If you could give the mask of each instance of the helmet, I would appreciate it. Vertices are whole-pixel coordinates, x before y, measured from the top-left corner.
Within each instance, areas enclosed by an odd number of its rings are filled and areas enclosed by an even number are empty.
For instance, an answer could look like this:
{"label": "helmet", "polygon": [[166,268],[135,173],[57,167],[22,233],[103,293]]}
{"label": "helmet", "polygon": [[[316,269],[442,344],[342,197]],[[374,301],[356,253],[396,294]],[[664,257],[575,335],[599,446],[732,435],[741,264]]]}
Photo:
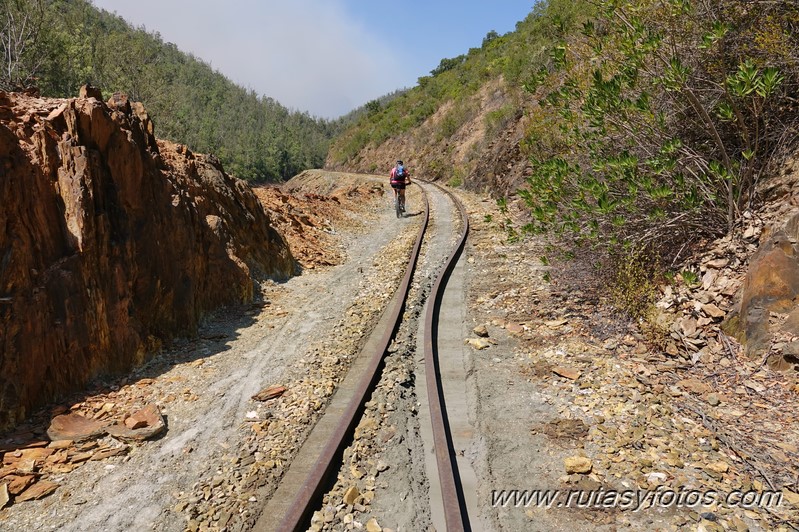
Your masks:
{"label": "helmet", "polygon": [[398,164],[402,165],[403,163],[403,161],[401,160],[397,160],[397,164]]}

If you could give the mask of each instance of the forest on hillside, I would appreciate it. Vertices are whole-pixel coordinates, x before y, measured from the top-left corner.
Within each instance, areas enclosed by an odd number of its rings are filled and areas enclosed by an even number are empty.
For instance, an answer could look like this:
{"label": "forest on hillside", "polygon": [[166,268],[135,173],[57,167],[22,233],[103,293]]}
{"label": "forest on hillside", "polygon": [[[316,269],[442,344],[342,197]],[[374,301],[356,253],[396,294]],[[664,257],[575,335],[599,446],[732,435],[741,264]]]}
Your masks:
{"label": "forest on hillside", "polygon": [[[526,182],[518,192],[527,203],[529,222],[522,227],[507,226],[512,239],[524,232],[552,234],[558,242],[591,247],[592,255],[642,257],[674,266],[695,244],[739,229],[741,218],[759,204],[758,188],[797,147],[799,135],[799,6],[796,2],[725,0],[549,0],[538,2],[532,12],[507,35],[487,34],[481,46],[457,57],[446,59],[414,88],[387,103],[371,102],[369,111],[334,140],[328,160],[335,165],[361,164],[373,148],[399,135],[411,136],[422,125],[435,128],[432,136],[442,147],[477,114],[480,103],[475,96],[486,84],[500,79],[507,103],[485,116],[483,147],[492,145],[508,121],[522,121],[526,130],[517,150],[527,162]],[[479,178],[444,156],[439,177],[457,183]],[[425,122],[436,113],[436,123]]]}
{"label": "forest on hillside", "polygon": [[373,101],[366,104],[366,113],[362,114],[334,140],[330,154],[331,163],[344,165],[357,159],[366,147],[379,145],[387,140],[419,128],[423,123],[445,105],[449,108],[438,125],[434,138],[439,139],[450,137],[479,111],[473,98],[485,85],[496,80],[502,80],[511,101],[487,117],[487,137],[502,129],[504,122],[516,119],[525,106],[523,86],[548,59],[551,44],[559,38],[559,27],[553,22],[555,17],[565,25],[593,11],[589,3],[555,0],[538,2],[530,14],[516,24],[516,29],[503,35],[491,30],[486,34],[479,48],[475,47],[456,57],[442,59],[437,67],[426,76],[419,78],[416,86],[388,101]]}
{"label": "forest on hillside", "polygon": [[337,124],[288,109],[275,100],[238,86],[197,57],[180,51],[173,43],[164,42],[159,34],[133,27],[119,17],[97,8],[88,0],[0,0],[0,56],[2,63],[0,90],[12,91],[36,86],[47,97],[75,97],[81,85],[88,83],[99,87],[106,98],[117,91],[127,93],[131,99],[142,102],[155,122],[157,136],[185,144],[195,151],[216,154],[229,172],[241,178],[258,182],[285,180],[305,169],[321,167],[327,154],[329,142],[337,130]]}

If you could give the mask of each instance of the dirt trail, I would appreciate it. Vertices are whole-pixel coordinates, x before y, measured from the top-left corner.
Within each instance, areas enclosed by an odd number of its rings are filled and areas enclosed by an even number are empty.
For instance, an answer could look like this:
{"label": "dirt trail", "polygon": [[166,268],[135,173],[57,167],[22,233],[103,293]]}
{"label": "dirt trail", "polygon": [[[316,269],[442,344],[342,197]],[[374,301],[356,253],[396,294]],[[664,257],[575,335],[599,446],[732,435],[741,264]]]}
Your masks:
{"label": "dirt trail", "polygon": [[367,229],[341,236],[348,258],[343,264],[323,271],[309,271],[280,285],[264,286],[262,305],[220,311],[203,326],[199,339],[178,342],[169,352],[163,353],[128,379],[133,384],[111,386],[106,393],[119,400],[158,404],[168,421],[168,432],[162,438],[133,447],[128,456],[90,462],[72,472],[53,479],[61,485],[55,494],[42,500],[12,506],[0,513],[0,529],[12,531],[28,531],[33,529],[86,530],[183,530],[187,525],[186,515],[179,511],[202,502],[188,496],[201,480],[212,479],[224,470],[226,454],[236,449],[241,438],[240,427],[247,423],[247,413],[254,408],[251,396],[272,383],[285,382],[290,367],[305,358],[309,347],[329,336],[363,285],[379,251],[398,235],[393,212],[381,201],[362,213]]}

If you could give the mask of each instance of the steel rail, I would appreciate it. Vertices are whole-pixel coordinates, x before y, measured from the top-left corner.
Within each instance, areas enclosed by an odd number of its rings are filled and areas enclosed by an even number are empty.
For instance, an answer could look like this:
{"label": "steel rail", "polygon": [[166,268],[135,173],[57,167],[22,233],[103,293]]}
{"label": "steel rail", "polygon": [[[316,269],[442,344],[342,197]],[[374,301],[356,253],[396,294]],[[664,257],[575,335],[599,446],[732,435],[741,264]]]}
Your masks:
{"label": "steel rail", "polygon": [[426,370],[425,374],[435,453],[443,502],[447,532],[459,532],[471,530],[464,496],[461,485],[451,433],[446,413],[446,405],[443,390],[441,386],[438,356],[438,324],[440,307],[447,281],[455,267],[464,248],[469,229],[468,216],[461,202],[451,193],[439,185],[432,183],[450,197],[459,210],[463,224],[460,238],[435,282],[431,291],[431,298],[428,302],[425,318],[424,358]]}
{"label": "steel rail", "polygon": [[391,313],[389,323],[394,325],[385,329],[376,349],[370,354],[369,365],[359,381],[355,393],[341,417],[341,421],[329,438],[313,467],[295,496],[289,510],[283,517],[278,527],[279,531],[293,531],[306,530],[314,509],[322,499],[324,492],[328,487],[336,457],[342,452],[346,442],[351,437],[367,396],[372,391],[377,380],[378,372],[391,341],[401,321],[401,317],[406,301],[411,279],[416,265],[429,220],[429,201],[423,188],[417,184],[422,191],[425,205],[424,217],[406,268],[405,275],[396,293],[401,295],[395,298],[393,307],[389,309]]}

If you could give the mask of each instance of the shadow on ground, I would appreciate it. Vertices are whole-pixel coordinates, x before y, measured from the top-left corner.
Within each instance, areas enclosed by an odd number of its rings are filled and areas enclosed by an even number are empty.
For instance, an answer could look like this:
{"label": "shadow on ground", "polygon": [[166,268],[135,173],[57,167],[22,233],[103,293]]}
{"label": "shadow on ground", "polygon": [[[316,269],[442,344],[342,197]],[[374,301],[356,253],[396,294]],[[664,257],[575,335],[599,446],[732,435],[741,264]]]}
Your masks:
{"label": "shadow on ground", "polygon": [[70,394],[39,409],[24,421],[12,429],[0,434],[0,453],[21,448],[39,446],[50,439],[47,435],[47,430],[53,417],[69,410],[71,406],[81,403],[92,397],[116,391],[126,385],[145,379],[156,379],[176,366],[208,358],[231,349],[230,344],[242,335],[245,330],[256,322],[256,317],[269,308],[272,303],[260,297],[254,302],[219,308],[204,318],[195,337],[176,338],[165,342],[163,347],[157,352],[142,366],[120,375],[101,375],[90,381],[83,391]]}

